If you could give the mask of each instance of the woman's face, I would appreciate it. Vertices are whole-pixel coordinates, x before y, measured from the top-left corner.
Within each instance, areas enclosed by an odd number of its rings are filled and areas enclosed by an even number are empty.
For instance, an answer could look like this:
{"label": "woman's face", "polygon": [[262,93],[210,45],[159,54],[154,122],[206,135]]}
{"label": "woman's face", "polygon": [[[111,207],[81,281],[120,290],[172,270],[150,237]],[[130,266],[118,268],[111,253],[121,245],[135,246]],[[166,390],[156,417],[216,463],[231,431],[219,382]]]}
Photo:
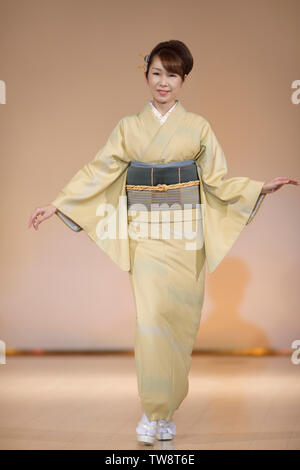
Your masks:
{"label": "woman's face", "polygon": [[[181,76],[177,74],[167,72],[163,66],[161,61],[159,57],[155,56],[151,65],[148,72],[148,81],[145,73],[145,77],[154,101],[163,104],[170,104],[170,105],[176,101],[183,83]],[[166,92],[164,93],[160,93],[160,89]]]}

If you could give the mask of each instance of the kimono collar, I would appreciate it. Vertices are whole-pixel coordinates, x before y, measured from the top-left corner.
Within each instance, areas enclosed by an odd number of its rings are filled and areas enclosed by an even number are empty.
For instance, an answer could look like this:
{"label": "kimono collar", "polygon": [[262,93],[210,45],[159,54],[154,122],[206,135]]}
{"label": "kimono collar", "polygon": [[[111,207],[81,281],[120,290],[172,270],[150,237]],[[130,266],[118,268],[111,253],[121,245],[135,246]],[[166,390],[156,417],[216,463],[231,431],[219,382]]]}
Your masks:
{"label": "kimono collar", "polygon": [[154,114],[158,119],[161,123],[164,123],[168,117],[169,115],[175,107],[177,105],[178,101],[177,99],[175,103],[164,115],[159,112],[159,111],[154,105],[152,101],[153,100],[149,101],[151,107]]}
{"label": "kimono collar", "polygon": [[129,154],[133,160],[140,160],[148,163],[150,162],[165,163],[165,152],[168,145],[172,138],[178,131],[179,126],[181,126],[187,113],[179,100],[167,119],[162,125],[154,114],[149,101],[148,101],[142,110],[137,116],[140,122],[142,135],[144,135],[144,143],[142,149],[139,143],[139,139],[128,139],[126,146]]}
{"label": "kimono collar", "polygon": [[178,99],[169,115],[168,113],[168,118],[165,122],[161,123],[154,114],[152,109],[153,105],[150,101],[147,102],[142,110],[138,114],[139,119],[147,126],[157,129],[167,127],[172,127],[172,123],[178,122],[185,115],[186,111]]}

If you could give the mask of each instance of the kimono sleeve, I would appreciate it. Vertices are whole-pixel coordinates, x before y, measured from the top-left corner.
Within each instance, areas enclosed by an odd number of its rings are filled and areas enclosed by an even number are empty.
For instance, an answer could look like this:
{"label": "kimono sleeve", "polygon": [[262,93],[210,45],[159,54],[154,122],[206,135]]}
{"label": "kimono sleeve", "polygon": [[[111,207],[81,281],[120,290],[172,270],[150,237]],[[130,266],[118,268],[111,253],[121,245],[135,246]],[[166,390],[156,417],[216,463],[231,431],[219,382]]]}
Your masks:
{"label": "kimono sleeve", "polygon": [[[125,187],[127,170],[130,160],[127,154],[124,139],[124,124],[122,118],[111,133],[106,143],[96,154],[92,160],[79,170],[51,202],[57,209],[55,214],[74,231],[84,230],[93,241],[100,247],[124,270],[128,270],[128,260],[129,256],[127,242],[115,236],[109,239],[99,237],[99,222],[106,209],[111,214],[110,221],[115,217],[119,223],[120,214],[123,214],[123,223],[126,223],[124,211],[120,213],[120,196],[126,196]],[[107,209],[108,205],[111,210]]]}
{"label": "kimono sleeve", "polygon": [[265,182],[251,179],[247,177],[239,177],[225,178],[228,171],[226,157],[213,131],[209,122],[205,121],[201,135],[201,145],[199,155],[196,161],[200,181],[201,201],[204,213],[203,216],[205,247],[209,271],[213,272],[232,246],[244,227],[252,221],[266,195],[260,192]]}

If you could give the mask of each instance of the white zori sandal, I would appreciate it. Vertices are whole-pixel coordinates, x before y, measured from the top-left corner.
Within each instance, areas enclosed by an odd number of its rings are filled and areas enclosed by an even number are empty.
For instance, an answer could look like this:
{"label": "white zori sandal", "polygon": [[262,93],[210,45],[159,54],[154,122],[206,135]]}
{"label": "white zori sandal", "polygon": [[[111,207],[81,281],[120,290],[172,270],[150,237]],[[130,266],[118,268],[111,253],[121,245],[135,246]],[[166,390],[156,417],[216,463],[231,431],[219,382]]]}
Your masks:
{"label": "white zori sandal", "polygon": [[150,444],[150,445],[154,443],[157,425],[157,420],[155,421],[149,421],[145,413],[144,413],[136,428],[137,437],[137,441],[146,444]]}
{"label": "white zori sandal", "polygon": [[172,419],[168,421],[164,419],[162,420],[158,420],[156,432],[156,438],[159,440],[172,440],[174,435],[176,435],[176,426]]}

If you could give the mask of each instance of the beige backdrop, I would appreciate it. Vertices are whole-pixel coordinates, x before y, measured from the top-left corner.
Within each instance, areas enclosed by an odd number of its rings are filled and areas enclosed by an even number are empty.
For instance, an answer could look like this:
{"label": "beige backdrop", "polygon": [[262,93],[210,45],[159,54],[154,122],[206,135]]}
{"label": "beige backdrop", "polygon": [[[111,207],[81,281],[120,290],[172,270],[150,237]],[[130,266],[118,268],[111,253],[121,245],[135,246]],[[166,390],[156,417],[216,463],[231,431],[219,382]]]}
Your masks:
{"label": "beige backdrop", "polygon": [[[26,227],[33,208],[48,204],[79,169],[95,156],[120,118],[126,115],[139,112],[150,97],[143,75],[141,54],[146,55],[160,41],[179,39],[187,44],[194,56],[194,67],[181,92],[180,99],[185,109],[202,115],[210,121],[227,157],[229,176],[248,176],[254,179],[267,180],[277,176],[299,177],[300,105],[292,102],[292,81],[300,80],[299,57],[300,31],[299,26],[300,0],[262,0],[160,1],[40,0],[1,0],[0,5],[0,79],[6,83],[6,103],[0,105],[1,199],[1,284],[0,339],[4,340],[7,348],[26,349],[132,349],[134,343],[135,309],[127,273],[120,270],[83,232],[75,233],[55,216],[41,224],[37,232]],[[196,348],[251,348],[255,347],[290,348],[293,340],[300,338],[299,296],[299,187],[288,185],[266,199],[252,223],[246,227],[229,254],[213,274],[207,274],[206,296]]]}

